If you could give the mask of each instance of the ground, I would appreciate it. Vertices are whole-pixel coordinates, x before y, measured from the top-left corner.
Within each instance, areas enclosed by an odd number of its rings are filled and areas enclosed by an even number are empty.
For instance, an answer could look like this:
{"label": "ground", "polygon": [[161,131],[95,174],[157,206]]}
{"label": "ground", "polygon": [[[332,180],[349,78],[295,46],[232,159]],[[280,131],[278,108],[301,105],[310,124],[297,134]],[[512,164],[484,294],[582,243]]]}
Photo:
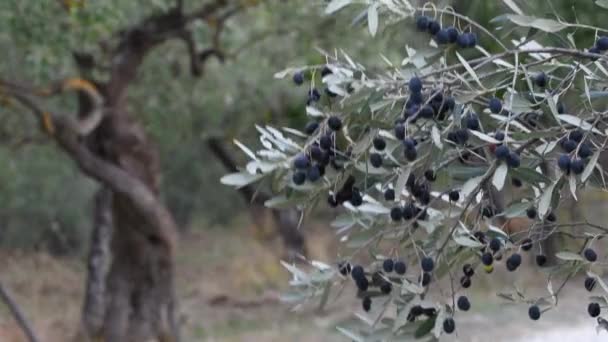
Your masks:
{"label": "ground", "polygon": [[[277,299],[289,278],[269,245],[255,240],[247,229],[220,229],[192,230],[185,236],[179,250],[178,261],[178,284],[185,341],[348,341],[335,332],[335,325],[352,318],[352,311],[360,311],[359,302],[353,299],[352,284],[348,284],[345,291],[339,299],[330,302],[326,311],[319,313],[310,307],[296,313]],[[476,282],[477,290],[469,293],[472,304],[471,312],[457,315],[457,335],[441,340],[474,341],[578,341],[600,341],[608,338],[608,332],[595,333],[595,320],[586,316],[587,293],[582,286],[582,280],[576,279],[564,289],[558,309],[545,313],[540,321],[532,322],[527,317],[527,307],[520,305],[507,305],[485,288],[508,288],[512,277],[541,295],[546,292],[537,273],[523,270],[517,276],[498,271],[493,275],[478,274]],[[0,251],[0,259],[3,264],[0,279],[14,296],[45,342],[63,342],[73,335],[78,321],[83,290],[84,264],[79,258],[55,258],[43,253]],[[334,249],[329,228],[318,227],[309,234],[311,253],[318,259],[327,261]],[[0,303],[0,342],[25,341],[4,305]]]}

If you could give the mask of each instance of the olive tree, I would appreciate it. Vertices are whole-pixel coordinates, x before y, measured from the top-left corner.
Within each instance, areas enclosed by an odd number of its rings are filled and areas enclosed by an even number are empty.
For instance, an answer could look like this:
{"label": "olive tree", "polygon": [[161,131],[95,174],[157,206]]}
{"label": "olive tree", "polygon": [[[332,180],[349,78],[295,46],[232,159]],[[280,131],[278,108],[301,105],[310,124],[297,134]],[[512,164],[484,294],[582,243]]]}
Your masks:
{"label": "olive tree", "polygon": [[[608,81],[608,31],[584,23],[563,21],[558,13],[545,17],[533,17],[513,1],[502,2],[506,13],[491,20],[487,27],[449,7],[441,7],[428,3],[419,8],[407,0],[332,0],[326,5],[326,16],[345,9],[358,9],[353,23],[365,23],[372,37],[393,30],[402,31],[403,59],[391,60],[379,52],[378,57],[386,63],[386,68],[369,68],[341,48],[331,52],[320,50],[326,64],[293,66],[275,74],[279,82],[292,82],[309,95],[304,109],[311,121],[304,127],[255,126],[260,135],[260,150],[236,143],[251,159],[241,171],[223,176],[222,183],[238,187],[264,181],[277,195],[265,202],[268,207],[295,206],[310,216],[320,204],[334,209],[336,218],[331,224],[348,252],[331,264],[308,260],[305,265],[282,263],[294,277],[285,300],[300,304],[319,300],[324,307],[334,287],[353,282],[364,311],[369,312],[356,328],[337,327],[353,341],[392,340],[413,337],[431,341],[456,331],[458,318],[472,307],[466,294],[480,272],[492,273],[499,266],[513,273],[522,267],[522,255],[531,254],[534,268],[546,275],[548,293],[534,298],[515,291],[499,295],[506,300],[519,303],[532,320],[539,320],[545,311],[555,309],[563,286],[578,273],[586,274],[585,287],[590,291],[599,283],[604,290],[608,289],[599,275],[602,269],[595,246],[608,232],[608,228],[588,221],[560,222],[557,213],[566,201],[577,200],[584,188],[606,188],[605,175],[608,124],[605,98]],[[590,316],[603,323],[599,309],[608,305],[604,297],[591,297],[586,305]],[[561,251],[546,242],[559,235],[574,241]],[[594,46],[582,46],[576,36],[594,36]],[[608,3],[597,0],[597,11],[607,11]]]}

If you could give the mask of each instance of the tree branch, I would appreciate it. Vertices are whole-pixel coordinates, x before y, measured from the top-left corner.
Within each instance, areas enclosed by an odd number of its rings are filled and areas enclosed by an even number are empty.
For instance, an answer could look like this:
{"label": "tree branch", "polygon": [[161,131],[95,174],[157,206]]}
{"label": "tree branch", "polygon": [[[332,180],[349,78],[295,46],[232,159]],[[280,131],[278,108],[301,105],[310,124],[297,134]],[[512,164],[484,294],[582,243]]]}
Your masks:
{"label": "tree branch", "polygon": [[3,286],[0,282],[0,297],[5,303],[8,307],[16,321],[26,336],[29,342],[38,342],[39,340],[36,336],[27,320],[12,297]]}
{"label": "tree branch", "polygon": [[54,131],[49,133],[63,150],[67,152],[85,174],[105,185],[113,191],[127,197],[144,217],[148,218],[150,224],[145,227],[150,231],[142,232],[148,236],[154,236],[168,245],[173,246],[177,243],[174,233],[177,229],[170,214],[151,189],[141,181],[124,170],[107,161],[99,158],[85,146],[79,133],[79,125],[75,118],[68,115],[59,115],[45,111],[40,104],[28,95],[13,89],[4,89],[22,104],[33,112],[43,123],[50,119]]}
{"label": "tree branch", "polygon": [[[560,55],[565,55],[575,57],[590,59],[597,59],[608,60],[608,56],[572,49],[553,47],[546,47],[548,48],[543,48],[523,50],[509,50],[489,56],[485,56],[470,60],[467,63],[472,67],[478,67],[494,60],[499,59],[516,54],[523,54],[546,53]],[[464,68],[464,64],[458,63],[434,71],[421,76],[423,79],[434,75],[440,74],[460,68]]]}

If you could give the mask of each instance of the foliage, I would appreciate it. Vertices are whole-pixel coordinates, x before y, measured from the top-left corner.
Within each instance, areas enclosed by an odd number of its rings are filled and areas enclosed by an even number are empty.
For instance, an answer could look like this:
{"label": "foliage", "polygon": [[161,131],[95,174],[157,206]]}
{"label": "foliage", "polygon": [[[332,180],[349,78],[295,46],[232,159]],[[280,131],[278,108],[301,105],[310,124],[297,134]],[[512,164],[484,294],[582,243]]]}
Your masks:
{"label": "foliage", "polygon": [[[162,194],[179,222],[186,227],[194,217],[205,225],[224,222],[234,217],[234,212],[245,207],[240,197],[216,182],[225,170],[207,150],[205,142],[209,136],[220,137],[229,143],[235,135],[247,142],[252,140],[255,134],[250,128],[254,122],[277,121],[290,125],[303,124],[306,117],[300,106],[306,99],[306,90],[287,88],[271,79],[277,65],[290,61],[301,64],[322,62],[322,57],[309,46],[330,47],[338,43],[367,55],[374,54],[388,39],[379,39],[372,43],[364,43],[355,37],[343,39],[351,28],[338,25],[335,17],[319,17],[320,6],[302,8],[297,1],[268,0],[241,12],[228,22],[220,43],[227,56],[224,63],[214,60],[207,64],[201,79],[189,76],[188,52],[182,42],[172,42],[147,57],[136,82],[129,92],[131,111],[142,118],[160,149],[163,172]],[[57,157],[51,146],[41,146],[48,141],[37,129],[30,117],[1,107],[0,158],[7,166],[0,173],[3,186],[0,196],[5,209],[1,211],[5,225],[0,231],[0,241],[4,246],[27,247],[40,242],[48,234],[66,237],[75,246],[82,246],[90,226],[90,198],[96,186],[80,176],[65,159]],[[86,1],[83,6],[75,6],[67,10],[56,0],[25,1],[9,0],[0,2],[1,27],[0,44],[7,53],[0,62],[0,72],[5,78],[26,79],[39,84],[79,74],[73,59],[73,52],[100,53],[99,43],[112,39],[112,34],[154,13],[165,12],[175,0],[145,1],[112,0],[106,1]],[[211,40],[211,33],[205,24],[196,22],[196,40],[203,48]],[[185,12],[200,5],[200,1],[184,0]],[[56,108],[75,109],[75,103],[60,103]],[[56,221],[61,222],[56,233],[48,232]],[[62,200],[62,196],[78,196],[74,201]],[[68,183],[70,194],[63,191]]]}
{"label": "foliage", "polygon": [[[223,183],[237,187],[256,182],[269,183],[277,194],[267,206],[297,206],[309,213],[321,203],[336,208],[336,218],[331,224],[351,253],[334,266],[312,261],[312,271],[283,263],[292,274],[294,291],[284,299],[299,303],[319,299],[323,307],[333,286],[354,280],[364,311],[370,311],[370,316],[360,314],[361,325],[338,329],[354,341],[399,340],[414,337],[433,341],[458,329],[458,317],[471,306],[467,299],[455,299],[469,287],[477,271],[490,273],[503,262],[511,273],[520,268],[523,253],[533,253],[538,269],[546,275],[548,294],[531,298],[515,286],[513,293],[499,293],[502,299],[523,304],[532,320],[539,319],[543,312],[556,308],[561,288],[578,273],[585,273],[608,291],[599,274],[603,270],[593,249],[608,232],[608,228],[588,222],[556,222],[556,214],[567,200],[576,200],[584,188],[606,188],[603,154],[608,139],[606,103],[608,31],[585,23],[566,21],[557,13],[538,18],[514,1],[504,0],[506,13],[490,20],[486,27],[449,7],[439,8],[430,3],[418,8],[406,0],[353,1],[335,0],[328,2],[326,15],[355,7],[360,14],[353,21],[366,23],[371,37],[418,27],[419,32],[406,42],[403,58],[392,58],[379,54],[386,68],[369,68],[342,50],[324,52],[325,63],[295,67],[276,73],[275,77],[310,90],[306,111],[311,120],[303,130],[256,125],[262,148],[253,153],[254,148],[238,145],[251,159],[242,172],[224,176]],[[562,235],[579,242],[581,249],[553,252],[544,248],[544,241]],[[599,306],[590,303],[589,314],[596,318]],[[606,296],[589,299],[606,306]],[[450,285],[448,291],[440,289],[442,281]],[[604,11],[601,0],[597,2],[596,11]],[[406,262],[406,267],[395,268],[397,262]],[[362,262],[369,255],[372,262]]]}

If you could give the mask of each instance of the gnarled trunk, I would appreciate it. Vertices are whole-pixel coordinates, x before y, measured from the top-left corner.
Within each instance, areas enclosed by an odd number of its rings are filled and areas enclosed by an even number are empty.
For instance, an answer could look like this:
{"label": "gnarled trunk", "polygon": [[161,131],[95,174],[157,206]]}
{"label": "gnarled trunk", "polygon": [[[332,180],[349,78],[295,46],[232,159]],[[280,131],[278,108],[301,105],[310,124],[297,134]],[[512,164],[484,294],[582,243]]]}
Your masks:
{"label": "gnarled trunk", "polygon": [[[116,191],[111,191],[111,218],[113,229],[111,248],[112,262],[107,276],[104,303],[104,317],[100,333],[105,341],[146,341],[153,339],[160,341],[178,341],[179,335],[175,320],[175,312],[173,242],[177,233],[170,214],[166,209],[160,214],[164,216],[161,223],[160,232],[150,232],[148,226],[155,220],[137,206],[131,195]],[[99,156],[123,170],[131,177],[136,178],[147,188],[149,199],[159,203],[159,181],[160,177],[159,160],[155,146],[151,143],[141,125],[132,119],[120,103],[109,102],[114,109],[101,124],[97,132],[91,136],[88,145],[98,152]]]}

